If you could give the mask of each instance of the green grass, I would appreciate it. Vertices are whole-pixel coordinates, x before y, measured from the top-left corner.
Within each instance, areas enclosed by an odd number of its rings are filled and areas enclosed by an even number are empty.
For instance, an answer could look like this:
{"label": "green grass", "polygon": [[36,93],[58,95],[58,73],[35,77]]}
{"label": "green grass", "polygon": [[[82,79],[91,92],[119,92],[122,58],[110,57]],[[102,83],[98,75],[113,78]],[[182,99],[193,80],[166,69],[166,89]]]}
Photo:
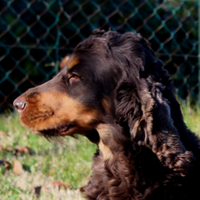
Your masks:
{"label": "green grass", "polygon": [[[62,142],[56,141],[49,142],[43,137],[34,134],[20,125],[17,115],[11,115],[6,116],[0,116],[0,131],[7,133],[7,137],[0,135],[0,145],[6,149],[9,147],[14,147],[27,146],[33,150],[33,155],[25,154],[22,156],[15,156],[13,151],[0,150],[0,160],[5,160],[9,162],[13,165],[15,159],[16,160],[23,164],[24,168],[23,172],[19,175],[15,175],[12,170],[4,172],[5,166],[0,166],[0,200],[11,199],[35,199],[35,195],[32,188],[39,186],[44,186],[49,188],[48,192],[42,192],[41,199],[82,199],[79,192],[80,187],[87,183],[90,172],[92,160],[92,157],[96,150],[96,147],[84,137],[80,137],[77,139],[70,137],[61,138]],[[62,190],[58,191],[57,188],[50,187],[52,182],[57,180],[65,183],[70,189],[67,191]]]}
{"label": "green grass", "polygon": [[196,133],[196,134],[200,136],[200,109],[197,105],[192,108],[188,106],[184,105],[183,107],[182,105],[182,112],[184,116],[184,120],[189,129]]}
{"label": "green grass", "polygon": [[[96,150],[96,146],[94,145],[85,138],[81,136],[77,139],[69,137],[61,138],[62,142],[54,141],[50,142],[40,136],[34,134],[20,125],[18,115],[10,114],[0,116],[0,131],[7,133],[7,136],[3,136],[1,132],[0,133],[0,160],[5,160],[11,163],[11,169],[6,171],[4,166],[0,165],[0,200],[21,200],[37,199],[33,189],[39,186],[45,186],[48,190],[43,192],[42,190],[40,200],[46,200],[55,199],[82,200],[83,198],[79,192],[79,188],[87,183],[91,172],[92,157]],[[185,121],[188,127],[197,134],[200,133],[200,110],[197,106],[194,110],[187,106],[183,106],[182,109]],[[22,156],[15,156],[13,151],[7,151],[7,147],[19,147],[22,146],[27,146],[33,150],[33,155],[25,154]],[[15,175],[12,169],[13,167],[14,160],[17,160],[23,164],[23,172],[19,175]],[[54,188],[50,185],[54,181],[63,181],[69,188],[67,191],[62,189]],[[3,150],[1,146],[5,149]]]}

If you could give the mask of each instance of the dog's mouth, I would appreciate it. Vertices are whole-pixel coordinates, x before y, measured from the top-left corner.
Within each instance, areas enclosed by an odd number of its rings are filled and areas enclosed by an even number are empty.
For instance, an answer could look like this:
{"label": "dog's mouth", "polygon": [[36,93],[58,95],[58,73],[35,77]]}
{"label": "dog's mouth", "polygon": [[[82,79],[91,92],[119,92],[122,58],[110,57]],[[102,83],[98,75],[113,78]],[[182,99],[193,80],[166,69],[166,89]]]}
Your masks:
{"label": "dog's mouth", "polygon": [[61,125],[55,128],[48,129],[42,130],[38,130],[38,132],[39,134],[44,136],[47,137],[51,137],[62,136],[66,135],[69,130],[73,127],[73,124],[71,123],[69,124]]}

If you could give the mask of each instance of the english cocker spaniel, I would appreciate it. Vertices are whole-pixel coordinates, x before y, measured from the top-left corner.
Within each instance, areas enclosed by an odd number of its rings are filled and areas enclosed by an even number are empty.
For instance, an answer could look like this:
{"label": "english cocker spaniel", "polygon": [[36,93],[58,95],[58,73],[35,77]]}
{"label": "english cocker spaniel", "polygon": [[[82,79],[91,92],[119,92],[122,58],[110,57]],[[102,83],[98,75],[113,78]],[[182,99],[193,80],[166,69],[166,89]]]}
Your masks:
{"label": "english cocker spaniel", "polygon": [[156,57],[148,42],[138,34],[130,32],[122,34],[112,31],[107,32],[96,30],[91,36],[76,46],[72,55],[61,63],[62,69],[53,79],[37,87],[28,90],[14,101],[14,105],[19,113],[22,124],[48,138],[58,136],[65,136],[77,133],[85,136],[99,147],[93,159],[93,171],[90,182],[81,189],[87,200],[195,200],[200,199],[200,158],[200,146],[199,139],[185,125],[179,104],[176,99],[172,82],[167,72],[163,67],[163,62]]}

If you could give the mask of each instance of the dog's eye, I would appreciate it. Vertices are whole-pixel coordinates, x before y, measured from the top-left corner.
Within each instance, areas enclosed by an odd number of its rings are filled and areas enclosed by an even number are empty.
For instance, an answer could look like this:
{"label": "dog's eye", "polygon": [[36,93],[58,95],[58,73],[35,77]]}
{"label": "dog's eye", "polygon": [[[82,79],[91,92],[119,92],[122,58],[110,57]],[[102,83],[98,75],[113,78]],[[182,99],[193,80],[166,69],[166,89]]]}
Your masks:
{"label": "dog's eye", "polygon": [[80,76],[76,74],[74,74],[70,75],[70,77],[68,79],[68,83],[71,84],[80,80]]}

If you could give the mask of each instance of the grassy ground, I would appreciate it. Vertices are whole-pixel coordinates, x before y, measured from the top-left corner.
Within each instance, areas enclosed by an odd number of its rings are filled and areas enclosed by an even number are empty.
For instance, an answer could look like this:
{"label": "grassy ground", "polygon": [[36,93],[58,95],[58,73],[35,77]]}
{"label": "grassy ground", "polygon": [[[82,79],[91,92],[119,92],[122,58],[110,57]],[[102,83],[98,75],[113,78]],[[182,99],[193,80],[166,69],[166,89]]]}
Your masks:
{"label": "grassy ground", "polygon": [[[82,199],[79,190],[79,188],[85,184],[89,178],[92,159],[91,159],[97,148],[85,138],[83,137],[76,139],[69,137],[64,138],[59,141],[48,142],[45,138],[33,134],[25,128],[20,125],[17,115],[0,116],[0,161],[2,165],[0,165],[0,200],[14,200],[21,199],[25,200],[32,199],[36,199],[34,188],[42,186],[40,199],[44,200],[55,199],[70,199],[75,200]],[[52,187],[53,181],[60,181],[66,184],[69,189],[68,190],[62,189],[58,191],[58,187]],[[6,170],[6,166],[2,164],[3,159],[11,163],[10,170]],[[20,147],[24,146],[25,152],[23,156],[23,151],[16,151]],[[32,151],[31,156],[29,151],[25,147],[29,147]],[[20,162],[23,166],[23,170],[20,169]],[[17,165],[15,160],[19,161],[19,166]],[[15,172],[16,170],[20,172]]]}
{"label": "grassy ground", "polygon": [[[38,190],[40,190],[40,199],[43,200],[58,199],[79,200],[83,199],[78,189],[85,184],[89,178],[92,161],[92,157],[97,148],[83,137],[76,139],[68,137],[61,139],[62,142],[55,141],[49,142],[45,138],[37,136],[21,126],[18,120],[18,115],[9,114],[7,115],[0,116],[0,200],[26,200],[37,199]],[[197,108],[196,111],[186,106],[182,108],[184,115],[186,124],[196,133],[200,133],[200,109]],[[52,183],[55,181],[59,181],[65,184],[59,191],[58,184],[55,188]],[[31,152],[25,147],[29,147],[32,151]],[[5,161],[9,162],[11,165],[5,163]]]}

